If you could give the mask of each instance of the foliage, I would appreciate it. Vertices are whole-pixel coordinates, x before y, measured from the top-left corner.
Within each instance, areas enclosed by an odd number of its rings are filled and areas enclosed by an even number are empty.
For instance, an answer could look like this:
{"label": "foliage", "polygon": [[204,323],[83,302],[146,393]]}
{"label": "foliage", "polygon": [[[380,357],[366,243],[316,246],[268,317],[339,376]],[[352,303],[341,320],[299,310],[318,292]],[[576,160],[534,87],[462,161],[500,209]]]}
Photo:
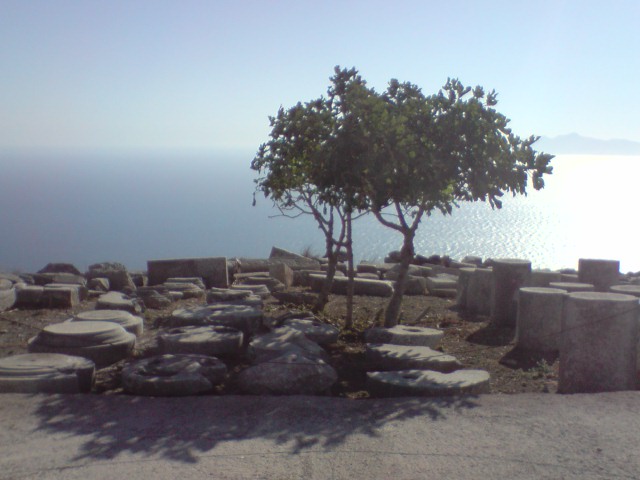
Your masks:
{"label": "foliage", "polygon": [[[327,96],[285,110],[281,108],[276,118],[271,118],[271,140],[261,146],[251,168],[266,174],[257,180],[258,189],[271,198],[282,208],[314,214],[327,239],[327,245],[350,246],[350,238],[345,239],[345,226],[354,212],[372,212],[381,223],[403,234],[401,265],[395,291],[385,315],[385,326],[397,323],[408,267],[414,255],[414,236],[423,217],[437,210],[448,215],[462,201],[486,201],[494,208],[501,208],[503,193],[526,194],[529,175],[536,190],[544,187],[543,174],[551,174],[550,155],[536,152],[532,147],[538,137],[518,138],[508,126],[509,120],[495,109],[498,97],[494,91],[488,93],[481,87],[470,88],[451,78],[437,94],[425,96],[417,85],[391,80],[386,91],[380,94],[368,87],[356,70],[336,68]],[[333,230],[333,219],[337,214],[343,227],[336,239]]]}

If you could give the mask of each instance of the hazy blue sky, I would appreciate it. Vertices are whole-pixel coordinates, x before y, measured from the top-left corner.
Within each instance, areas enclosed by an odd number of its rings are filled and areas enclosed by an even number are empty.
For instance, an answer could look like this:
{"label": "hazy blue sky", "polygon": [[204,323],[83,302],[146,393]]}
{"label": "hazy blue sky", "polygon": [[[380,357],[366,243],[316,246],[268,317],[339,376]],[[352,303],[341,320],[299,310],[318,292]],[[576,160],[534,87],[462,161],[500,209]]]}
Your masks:
{"label": "hazy blue sky", "polygon": [[421,85],[426,93],[435,92],[451,75],[464,83],[494,88],[499,92],[499,109],[511,119],[515,133],[553,136],[574,132],[603,139],[624,138],[640,142],[640,1],[608,1],[398,1],[135,1],[0,0],[0,147],[72,147],[211,148],[253,150],[268,137],[268,117],[284,106],[323,95],[335,65],[357,67],[370,84],[382,91],[391,77]]}

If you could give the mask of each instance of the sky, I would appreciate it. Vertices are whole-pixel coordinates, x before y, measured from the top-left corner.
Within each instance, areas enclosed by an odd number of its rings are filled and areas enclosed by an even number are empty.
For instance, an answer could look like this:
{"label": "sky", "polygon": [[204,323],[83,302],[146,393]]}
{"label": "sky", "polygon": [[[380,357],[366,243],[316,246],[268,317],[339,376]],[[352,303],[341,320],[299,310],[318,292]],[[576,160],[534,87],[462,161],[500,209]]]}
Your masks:
{"label": "sky", "polygon": [[526,1],[348,1],[261,1],[129,0],[124,1],[0,0],[0,149],[188,149],[253,151],[269,138],[269,117],[281,106],[287,107],[325,94],[334,66],[356,67],[371,86],[382,92],[391,78],[416,83],[427,93],[434,93],[451,77],[498,92],[498,109],[512,120],[511,125],[517,135],[557,136],[574,132],[594,138],[640,140],[640,97],[637,93],[640,77],[640,3],[636,0]]}

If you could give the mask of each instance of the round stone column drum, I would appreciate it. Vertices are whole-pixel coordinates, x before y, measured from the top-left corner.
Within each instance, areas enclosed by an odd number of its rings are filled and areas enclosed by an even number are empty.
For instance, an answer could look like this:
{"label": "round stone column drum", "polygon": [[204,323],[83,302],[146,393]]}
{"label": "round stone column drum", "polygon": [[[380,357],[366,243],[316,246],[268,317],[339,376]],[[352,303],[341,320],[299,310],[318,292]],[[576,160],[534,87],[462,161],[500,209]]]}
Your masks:
{"label": "round stone column drum", "polygon": [[493,271],[490,269],[480,268],[476,268],[469,281],[466,303],[466,307],[467,311],[482,315],[489,315],[491,311],[491,307],[493,283]]}
{"label": "round stone column drum", "polygon": [[567,292],[560,289],[540,287],[524,287],[519,290],[516,336],[517,347],[538,352],[557,352],[559,347],[562,313],[564,297]]}
{"label": "round stone column drum", "polygon": [[579,259],[578,282],[593,284],[596,292],[608,292],[611,286],[618,284],[620,275],[619,270],[620,262],[615,260],[583,259]]}
{"label": "round stone column drum", "polygon": [[529,285],[531,273],[531,262],[527,260],[517,259],[500,259],[494,261],[493,268],[493,292],[491,306],[491,315],[493,323],[498,326],[515,327],[517,316],[517,294],[519,289]]}
{"label": "round stone column drum", "polygon": [[638,343],[640,306],[636,297],[622,294],[594,292],[578,292],[567,294],[564,300],[560,348],[559,393],[583,393],[628,390],[636,389],[636,363]]}

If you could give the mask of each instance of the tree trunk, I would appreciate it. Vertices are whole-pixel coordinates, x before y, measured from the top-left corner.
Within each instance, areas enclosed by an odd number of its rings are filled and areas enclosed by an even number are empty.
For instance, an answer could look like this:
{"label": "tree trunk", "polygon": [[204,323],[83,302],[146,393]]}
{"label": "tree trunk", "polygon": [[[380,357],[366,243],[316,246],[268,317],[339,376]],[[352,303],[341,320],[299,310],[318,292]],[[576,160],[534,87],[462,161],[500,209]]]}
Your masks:
{"label": "tree trunk", "polygon": [[330,293],[338,262],[338,247],[335,247],[335,251],[330,248],[328,257],[329,261],[326,274],[326,277],[313,309],[315,313],[321,312],[328,302]]}
{"label": "tree trunk", "polygon": [[410,264],[414,257],[413,238],[414,240],[415,230],[411,229],[403,232],[404,237],[403,246],[401,250],[401,261],[395,288],[392,296],[387,306],[385,313],[385,321],[384,326],[389,328],[397,325],[400,313],[402,301]]}
{"label": "tree trunk", "polygon": [[354,286],[354,280],[355,274],[354,269],[353,254],[352,231],[352,217],[351,213],[347,213],[347,234],[346,243],[348,266],[348,280],[347,289],[346,310],[345,329],[351,329],[353,326],[353,308]]}

